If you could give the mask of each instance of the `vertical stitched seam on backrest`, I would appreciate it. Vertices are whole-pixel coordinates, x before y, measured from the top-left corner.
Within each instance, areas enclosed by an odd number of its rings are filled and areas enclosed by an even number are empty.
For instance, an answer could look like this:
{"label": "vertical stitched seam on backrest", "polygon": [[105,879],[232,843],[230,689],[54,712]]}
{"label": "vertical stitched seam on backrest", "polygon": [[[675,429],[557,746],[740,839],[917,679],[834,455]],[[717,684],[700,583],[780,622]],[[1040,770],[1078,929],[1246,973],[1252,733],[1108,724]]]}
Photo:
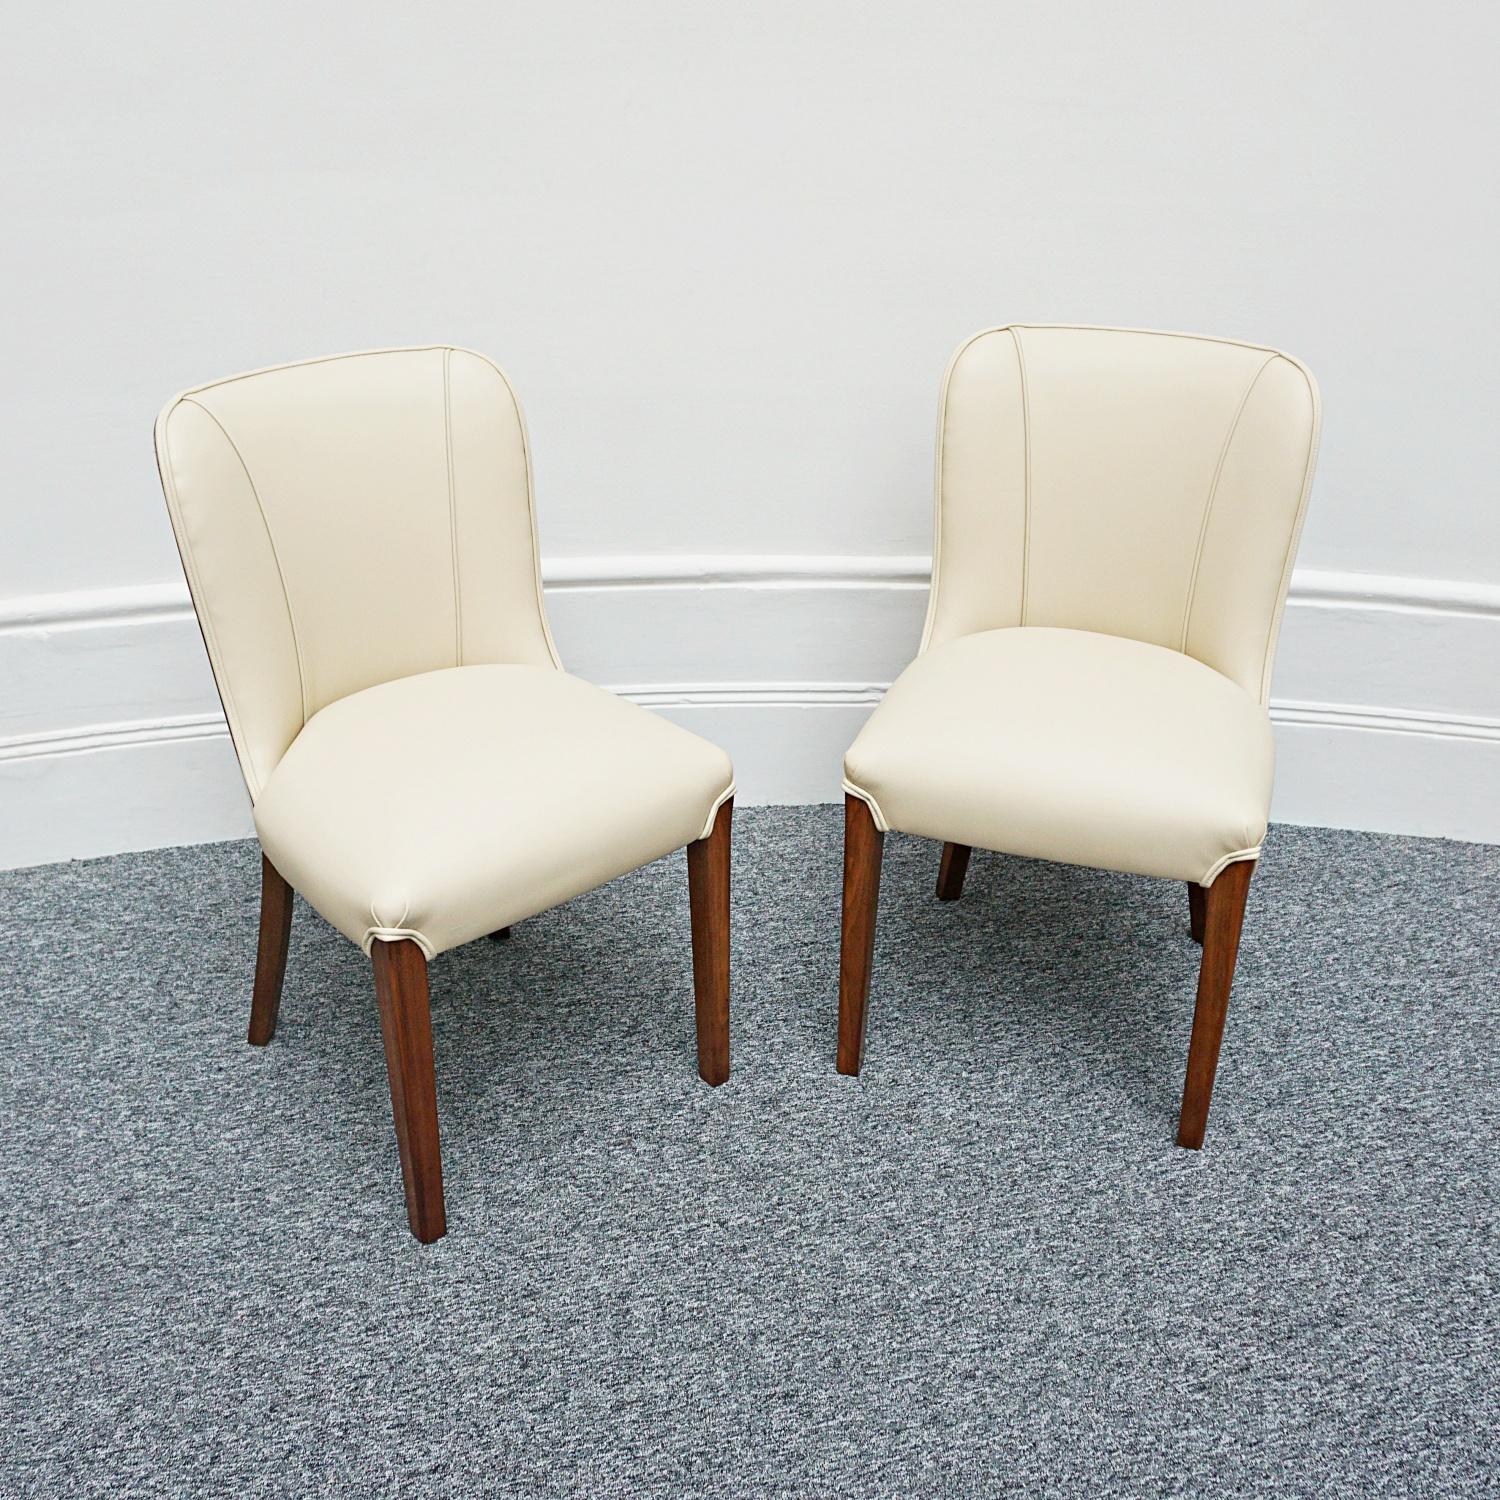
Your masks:
{"label": "vertical stitched seam on backrest", "polygon": [[302,724],[306,725],[309,705],[303,654],[287,583],[265,508],[241,451],[219,418],[202,403],[186,396],[184,400],[200,409],[218,429],[230,447],[243,472],[260,516],[281,586],[298,669]]}
{"label": "vertical stitched seam on backrest", "polygon": [[1029,394],[1025,362],[1019,330],[1013,327],[1010,330],[1016,351],[1021,392],[1023,423],[1023,470],[1024,482],[1023,505],[1023,539],[1021,571],[1019,625],[1026,625],[1029,585],[1029,559],[1032,523],[1032,478]]}
{"label": "vertical stitched seam on backrest", "polygon": [[463,650],[460,571],[458,540],[458,527],[455,484],[450,370],[452,350],[446,347],[443,351],[443,385],[445,448],[453,583],[455,642],[455,666],[463,665]]}
{"label": "vertical stitched seam on backrest", "polygon": [[1222,444],[1203,511],[1185,603],[1179,651],[1186,653],[1202,558],[1222,473],[1244,411],[1263,372],[1277,357],[1274,353],[1259,366],[1246,388],[1235,410]]}

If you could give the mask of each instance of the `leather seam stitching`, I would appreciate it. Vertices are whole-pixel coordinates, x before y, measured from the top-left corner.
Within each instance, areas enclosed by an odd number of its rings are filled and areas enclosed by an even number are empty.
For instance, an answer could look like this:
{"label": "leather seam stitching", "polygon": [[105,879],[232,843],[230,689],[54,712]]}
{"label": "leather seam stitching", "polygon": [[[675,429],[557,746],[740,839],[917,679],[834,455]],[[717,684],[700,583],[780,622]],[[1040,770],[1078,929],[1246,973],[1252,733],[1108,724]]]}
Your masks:
{"label": "leather seam stitching", "polygon": [[1245,409],[1264,371],[1278,356],[1274,353],[1258,367],[1247,386],[1236,408],[1224,438],[1205,503],[1198,536],[1185,604],[1179,652],[1186,654],[1202,559],[1222,474]]}
{"label": "leather seam stitching", "polygon": [[184,401],[197,407],[213,422],[227,442],[241,468],[256,504],[281,585],[298,668],[299,686],[303,726],[308,720],[308,698],[302,648],[284,572],[263,502],[242,453],[222,422],[207,406],[191,397],[183,397]]}
{"label": "leather seam stitching", "polygon": [[1018,329],[1013,326],[1010,331],[1016,351],[1021,391],[1023,427],[1024,479],[1023,519],[1023,539],[1021,569],[1019,623],[1022,627],[1026,626],[1029,588],[1029,559],[1032,525],[1032,449],[1028,382],[1023,349]]}
{"label": "leather seam stitching", "polygon": [[461,579],[454,463],[450,366],[452,349],[444,348],[442,352],[445,452],[450,530],[450,547],[453,583],[455,643],[455,665],[461,667],[463,662]]}

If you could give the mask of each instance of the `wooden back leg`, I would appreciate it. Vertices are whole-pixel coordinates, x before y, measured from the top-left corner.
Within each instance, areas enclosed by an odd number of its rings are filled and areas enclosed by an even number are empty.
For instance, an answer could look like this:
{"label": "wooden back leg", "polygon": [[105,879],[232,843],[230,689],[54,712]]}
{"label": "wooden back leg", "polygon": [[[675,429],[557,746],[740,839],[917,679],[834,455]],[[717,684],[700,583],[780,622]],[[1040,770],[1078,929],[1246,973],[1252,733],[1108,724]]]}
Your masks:
{"label": "wooden back leg", "polygon": [[421,948],[409,939],[392,942],[374,941],[371,952],[410,1227],[417,1240],[428,1244],[444,1235],[446,1227],[426,958]]}
{"label": "wooden back leg", "polygon": [[943,847],[936,887],[936,895],[939,900],[952,901],[960,899],[972,850],[970,846],[945,841]]}
{"label": "wooden back leg", "polygon": [[862,1067],[884,838],[864,800],[846,793],[844,867],[839,996],[839,1025],[836,1067],[841,1074],[857,1075]]}
{"label": "wooden back leg", "polygon": [[274,1035],[278,1016],[288,952],[293,909],[293,890],[262,853],[261,865],[262,887],[257,955],[248,1038],[250,1045],[266,1046]]}
{"label": "wooden back leg", "polygon": [[731,827],[733,798],[721,804],[709,835],[687,846],[699,1075],[714,1087],[725,1082],[730,1075],[729,1001],[730,997],[730,883]]}
{"label": "wooden back leg", "polygon": [[1204,892],[1203,949],[1177,1143],[1192,1150],[1202,1148],[1235,966],[1245,907],[1255,862],[1241,861],[1230,864]]}

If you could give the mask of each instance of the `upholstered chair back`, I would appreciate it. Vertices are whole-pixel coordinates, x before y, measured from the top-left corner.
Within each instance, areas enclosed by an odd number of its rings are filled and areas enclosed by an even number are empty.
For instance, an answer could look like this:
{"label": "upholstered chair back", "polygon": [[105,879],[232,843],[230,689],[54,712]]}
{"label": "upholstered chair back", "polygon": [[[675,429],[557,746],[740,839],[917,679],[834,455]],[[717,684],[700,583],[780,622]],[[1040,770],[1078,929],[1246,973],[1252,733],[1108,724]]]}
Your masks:
{"label": "upholstered chair back", "polygon": [[939,429],[934,581],[924,647],[979,631],[1017,625],[1066,627],[1132,638],[1186,653],[1223,673],[1264,703],[1268,695],[1273,651],[1315,458],[1320,413],[1315,382],[1301,363],[1274,350],[1215,339],[1129,330],[1058,326],[1013,326],[980,333],[959,348],[946,376]]}
{"label": "upholstered chair back", "polygon": [[389,680],[454,666],[489,662],[557,666],[541,600],[526,437],[518,403],[502,371],[478,354],[444,346],[375,351],[289,365],[231,378],[185,392],[167,405],[156,424],[156,448],[171,519],[236,750],[253,799],[309,717],[335,700]]}

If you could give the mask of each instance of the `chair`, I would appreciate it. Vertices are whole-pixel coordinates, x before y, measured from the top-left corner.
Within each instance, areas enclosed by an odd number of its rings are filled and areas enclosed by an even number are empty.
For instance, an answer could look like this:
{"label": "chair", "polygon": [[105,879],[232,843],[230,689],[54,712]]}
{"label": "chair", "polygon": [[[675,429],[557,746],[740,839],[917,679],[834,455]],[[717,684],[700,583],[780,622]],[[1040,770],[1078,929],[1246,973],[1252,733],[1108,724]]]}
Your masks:
{"label": "chair", "polygon": [[846,827],[837,1070],[858,1074],[864,1045],[883,835],[891,829],[944,841],[936,896],[958,900],[972,847],[1188,882],[1192,936],[1204,945],[1177,1141],[1196,1150],[1203,1140],[1249,883],[1267,825],[1274,753],[1267,704],[1273,652],[1313,472],[1320,416],[1315,382],[1301,363],[1274,350],[1225,340],[1133,330],[1059,326],[1014,326],[983,331],[959,347],[945,377],[938,434],[934,560],[930,604],[921,648],[845,756]]}
{"label": "chair", "polygon": [[276,1027],[295,891],[372,959],[410,1227],[426,1243],[446,1231],[429,1007],[428,964],[438,953],[486,935],[504,939],[514,923],[687,845],[700,1075],[714,1086],[728,1078],[728,905],[732,770],[726,754],[693,734],[562,672],[542,606],[527,444],[521,412],[504,374],[485,357],[453,347],[380,350],[276,367],[197,387],[170,401],[155,424],[156,452],[171,521],[262,845],[262,905],[248,1041],[265,1046]]}

